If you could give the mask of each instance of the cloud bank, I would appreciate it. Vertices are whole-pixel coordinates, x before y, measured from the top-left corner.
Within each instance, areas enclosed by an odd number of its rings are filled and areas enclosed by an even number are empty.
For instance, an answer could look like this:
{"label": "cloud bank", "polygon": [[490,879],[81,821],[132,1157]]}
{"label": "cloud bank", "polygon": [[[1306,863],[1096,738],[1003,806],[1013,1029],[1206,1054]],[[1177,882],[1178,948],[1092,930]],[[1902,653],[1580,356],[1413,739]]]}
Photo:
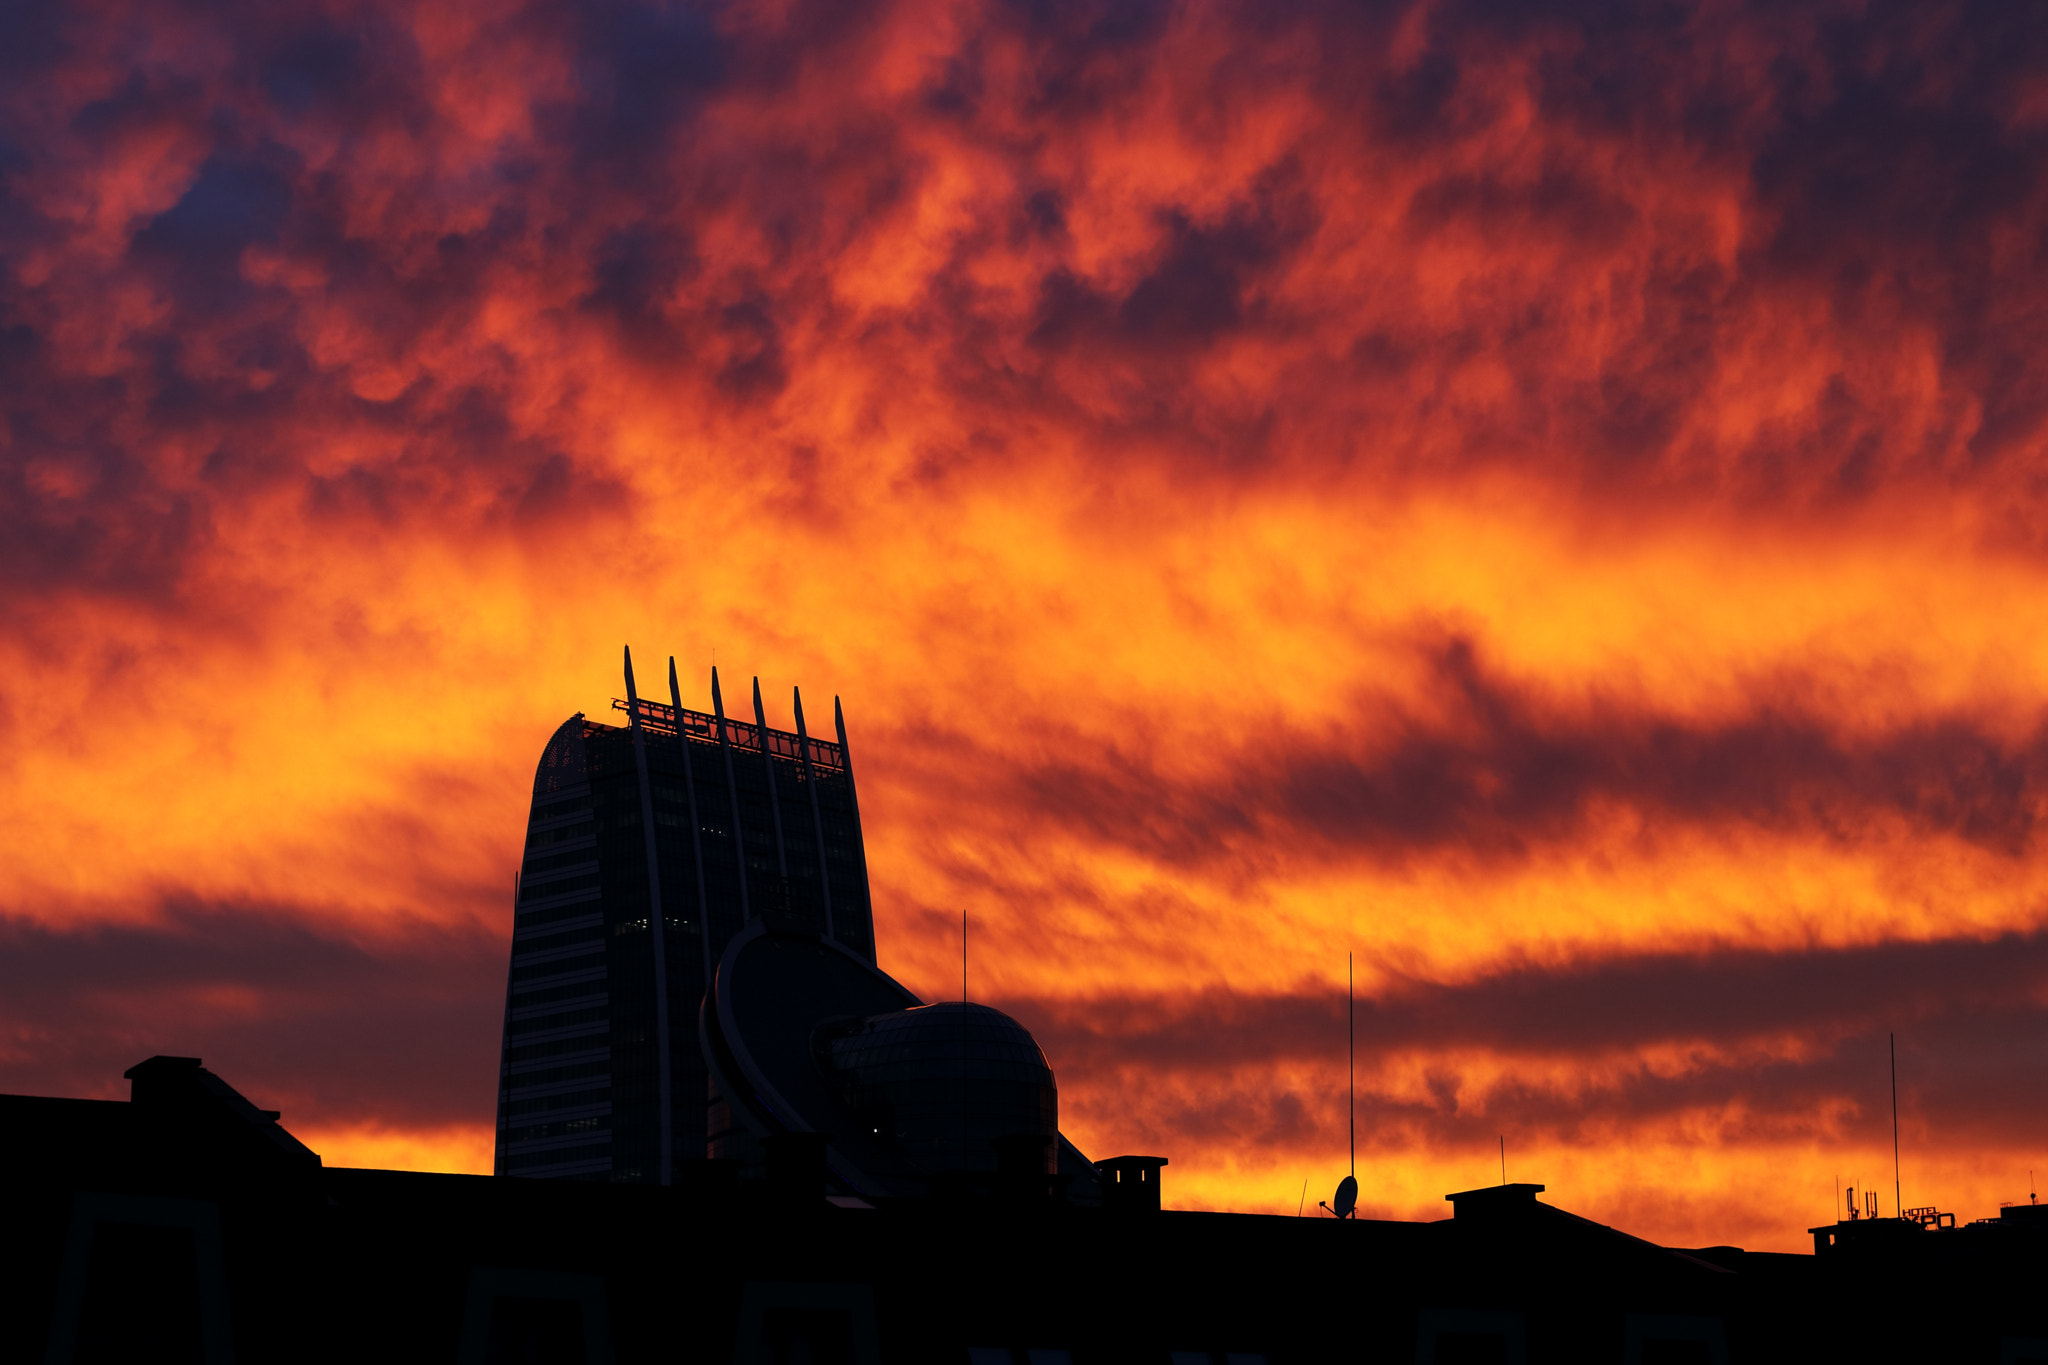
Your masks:
{"label": "cloud bank", "polygon": [[1272,1209],[1343,1162],[1340,959],[1358,955],[1368,1203],[1408,1217],[1487,1175],[1498,1138],[1566,1204],[1652,1236],[1792,1247],[1826,1206],[1758,1210],[1759,1180],[1810,1193],[1882,1170],[1873,1066],[1896,1030],[1923,1201],[1980,1216],[2038,1167],[2043,908],[2044,497],[2048,40],[2016,9],[1987,5],[1091,4],[42,3],[0,20],[0,926],[7,976],[0,1086],[97,1095],[147,1052],[186,1050],[315,1127],[418,1133],[424,1155],[484,1127],[523,786],[542,741],[566,713],[606,709],[619,642],[844,696],[860,770],[884,964],[920,990],[946,992],[962,908],[976,920],[984,994],[1042,1032],[1084,1146],[1166,1150],[1189,1202]]}

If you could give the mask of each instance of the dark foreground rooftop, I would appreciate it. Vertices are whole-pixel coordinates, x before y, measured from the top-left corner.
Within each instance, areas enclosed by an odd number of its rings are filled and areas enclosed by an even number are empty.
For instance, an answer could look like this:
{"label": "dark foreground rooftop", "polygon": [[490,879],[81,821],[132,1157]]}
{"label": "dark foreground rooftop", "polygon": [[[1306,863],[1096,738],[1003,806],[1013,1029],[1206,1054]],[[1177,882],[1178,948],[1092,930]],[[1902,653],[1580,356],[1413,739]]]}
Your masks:
{"label": "dark foreground rooftop", "polygon": [[797,1138],[771,1149],[765,1181],[743,1186],[736,1166],[707,1161],[680,1187],[617,1186],[331,1168],[194,1059],[156,1058],[132,1070],[132,1103],[0,1096],[6,1236],[0,1240],[0,1359],[32,1361],[307,1361],[562,1362],[919,1363],[954,1365],[1281,1365],[1309,1361],[1690,1362],[1924,1359],[1993,1362],[2048,1359],[2048,1223],[2029,1208],[1960,1229],[1870,1219],[1824,1239],[1816,1257],[1659,1247],[1541,1203],[1538,1185],[1459,1192],[1445,1221],[1408,1223],[1159,1211],[1156,1160],[1104,1166],[1150,1176],[1093,1209],[1060,1203],[1060,1182],[1004,1173],[963,1180],[940,1197],[877,1206],[828,1195],[822,1147]]}

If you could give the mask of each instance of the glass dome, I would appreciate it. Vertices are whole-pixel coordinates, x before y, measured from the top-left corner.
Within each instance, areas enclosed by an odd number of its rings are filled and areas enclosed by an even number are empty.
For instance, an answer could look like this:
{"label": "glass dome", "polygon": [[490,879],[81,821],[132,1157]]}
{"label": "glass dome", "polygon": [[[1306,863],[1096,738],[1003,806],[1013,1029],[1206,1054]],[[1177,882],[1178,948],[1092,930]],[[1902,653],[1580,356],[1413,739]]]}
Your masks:
{"label": "glass dome", "polygon": [[[947,1002],[882,1014],[828,1030],[819,1051],[844,1102],[874,1133],[891,1139],[926,1172],[996,1169],[996,1140],[1025,1134],[1057,1140],[1058,1122],[1056,1080],[1040,1048],[1024,1026],[998,1010],[968,1002]],[[1047,1142],[1049,1171],[1054,1142]]]}

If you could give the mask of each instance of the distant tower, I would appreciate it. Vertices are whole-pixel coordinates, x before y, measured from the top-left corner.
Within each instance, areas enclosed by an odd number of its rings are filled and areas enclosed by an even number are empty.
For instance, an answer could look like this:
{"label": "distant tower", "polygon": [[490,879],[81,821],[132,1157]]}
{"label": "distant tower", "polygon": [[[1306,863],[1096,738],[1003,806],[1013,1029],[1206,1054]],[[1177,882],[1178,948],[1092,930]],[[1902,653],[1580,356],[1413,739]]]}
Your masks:
{"label": "distant tower", "polygon": [[726,716],[716,669],[712,670],[713,713],[683,710],[671,659],[668,704],[639,697],[628,653],[621,725],[605,725],[574,715],[557,729],[540,756],[518,888],[501,1058],[495,1168],[502,1175],[668,1184],[675,1166],[705,1157],[707,1077],[699,1042],[699,1006],[725,945],[754,918],[825,934],[872,963],[876,958],[864,852],[843,723],[835,701],[836,742],[810,737],[798,695],[795,733],[768,729],[755,685],[753,723]]}

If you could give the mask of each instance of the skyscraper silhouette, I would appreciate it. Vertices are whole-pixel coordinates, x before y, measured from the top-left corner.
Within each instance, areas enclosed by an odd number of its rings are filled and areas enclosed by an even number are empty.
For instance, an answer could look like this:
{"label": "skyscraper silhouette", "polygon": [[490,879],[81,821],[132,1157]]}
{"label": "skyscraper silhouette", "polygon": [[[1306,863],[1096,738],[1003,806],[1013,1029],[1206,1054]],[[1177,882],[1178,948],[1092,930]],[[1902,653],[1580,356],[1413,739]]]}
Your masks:
{"label": "skyscraper silhouette", "polygon": [[600,724],[577,713],[558,728],[540,758],[518,887],[502,1049],[495,1165],[498,1174],[668,1184],[677,1166],[705,1156],[707,1080],[699,1042],[699,1005],[725,945],[753,918],[819,932],[873,962],[873,930],[863,846],[843,720],[834,699],[836,742],[809,736],[798,694],[795,733],[768,728],[755,681],[752,723],[726,716],[716,668],[710,714],[683,709],[671,659],[668,704],[640,697],[627,652],[622,724]]}

